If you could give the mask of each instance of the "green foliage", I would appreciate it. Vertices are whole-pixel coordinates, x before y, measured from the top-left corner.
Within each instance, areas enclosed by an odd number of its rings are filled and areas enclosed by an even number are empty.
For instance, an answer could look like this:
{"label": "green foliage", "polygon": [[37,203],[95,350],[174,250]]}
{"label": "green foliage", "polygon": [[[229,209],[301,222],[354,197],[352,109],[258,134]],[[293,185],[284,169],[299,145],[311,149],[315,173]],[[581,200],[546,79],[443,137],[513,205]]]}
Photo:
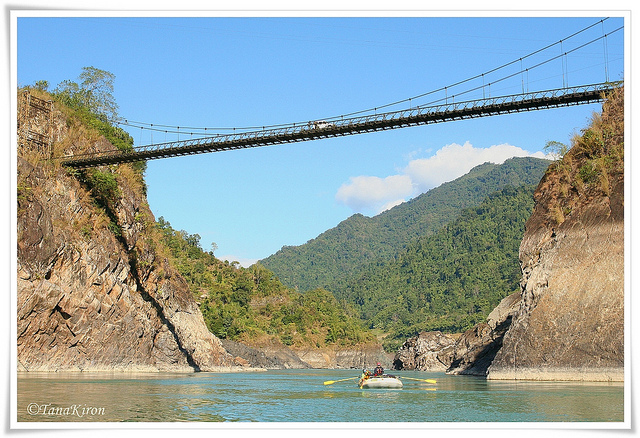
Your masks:
{"label": "green foliage", "polygon": [[624,175],[624,90],[621,86],[606,96],[602,113],[593,113],[590,125],[572,137],[572,147],[554,167],[555,172],[548,173],[549,185],[556,193],[550,193],[546,208],[549,213],[548,219],[557,225],[562,223],[583,205],[596,197],[610,196],[616,185],[622,182]]}
{"label": "green foliage", "polygon": [[[109,230],[117,237],[122,237],[122,229],[118,224],[114,222],[110,222],[108,225]],[[87,235],[86,234],[87,230],[82,230],[83,234]]]}
{"label": "green foliage", "polygon": [[294,247],[284,247],[275,254],[261,261],[265,267],[275,272],[285,285],[304,291],[320,287],[336,292],[344,290],[348,278],[355,275],[372,260],[388,260],[393,258],[416,238],[432,234],[457,217],[462,209],[478,205],[490,194],[506,186],[537,185],[549,165],[549,161],[528,157],[511,159],[500,165],[486,163],[476,167],[466,175],[436,188],[392,209],[371,218],[356,214],[303,245]]}
{"label": "green foliage", "polygon": [[68,80],[62,81],[53,92],[53,97],[59,102],[74,110],[74,115],[84,125],[98,131],[117,148],[121,150],[132,150],[134,142],[133,138],[121,128],[113,125],[118,116],[117,112],[118,108],[113,95],[113,81],[115,77],[112,73],[91,67],[84,67],[80,76],[81,84]]}
{"label": "green foliage", "polygon": [[394,351],[405,339],[422,331],[439,330],[450,333],[463,331],[484,320],[501,299],[518,290],[521,275],[518,257],[519,246],[524,232],[524,225],[532,211],[534,185],[517,188],[508,187],[490,196],[479,206],[465,209],[459,217],[433,235],[421,237],[413,242],[394,260],[373,262],[357,276],[353,277],[344,290],[336,292],[337,297],[356,304],[370,327],[389,332],[384,346]]}
{"label": "green foliage", "polygon": [[[91,169],[82,170],[75,174],[78,180],[84,184],[90,192],[96,205],[104,211],[110,220],[107,226],[112,233],[118,238],[122,238],[122,229],[118,222],[115,212],[116,204],[121,195],[121,191],[118,185],[116,174],[112,172],[107,168],[89,168]],[[81,229],[82,236],[88,237],[91,235],[90,227],[86,226]]]}
{"label": "green foliage", "polygon": [[[123,151],[133,151],[134,140],[132,136],[123,129],[115,125],[118,118],[118,106],[113,95],[115,75],[109,72],[92,67],[83,67],[83,72],[79,75],[78,82],[65,80],[58,84],[52,95],[55,100],[65,105],[72,111],[72,115],[83,125],[93,129],[102,135],[116,148]],[[132,163],[132,167],[142,175],[146,169],[146,161]],[[36,85],[40,83],[48,85],[48,81],[38,81]]]}
{"label": "green foliage", "polygon": [[81,107],[75,109],[74,115],[86,126],[94,129],[104,136],[106,139],[118,149],[124,151],[130,151],[133,149],[134,139],[126,131],[119,127],[113,125],[105,119],[98,117],[87,109]]}
{"label": "green foliage", "polygon": [[101,170],[97,168],[92,168],[84,171],[83,181],[87,184],[91,191],[92,195],[100,205],[109,209],[113,209],[117,200],[121,194],[116,177],[116,175],[108,170]]}
{"label": "green foliage", "polygon": [[301,294],[283,286],[273,273],[258,263],[246,269],[216,259],[212,252],[202,251],[199,235],[175,230],[161,216],[157,221],[157,227],[161,232],[165,243],[170,250],[172,263],[188,283],[200,307],[207,326],[212,333],[221,338],[250,342],[259,339],[276,339],[286,345],[322,347],[328,344],[338,344],[353,345],[358,343],[371,341],[375,338],[366,330],[358,318],[350,316],[355,313],[351,308],[350,313],[326,290],[319,289]]}
{"label": "green foliage", "polygon": [[68,80],[61,82],[54,91],[54,94],[58,100],[70,107],[75,108],[83,108],[107,122],[113,122],[117,119],[118,113],[118,106],[113,95],[114,88],[113,84],[115,75],[107,71],[101,70],[94,67],[83,67],[82,72],[78,78],[80,83]]}
{"label": "green foliage", "polygon": [[600,173],[597,168],[592,161],[587,161],[579,168],[578,176],[583,183],[590,184],[598,181]]}
{"label": "green foliage", "polygon": [[555,159],[560,159],[566,154],[569,149],[569,146],[563,143],[556,141],[548,141],[544,147],[545,152],[549,153],[555,156]]}
{"label": "green foliage", "polygon": [[49,82],[45,80],[39,80],[34,83],[34,88],[41,91],[47,91],[49,86]]}

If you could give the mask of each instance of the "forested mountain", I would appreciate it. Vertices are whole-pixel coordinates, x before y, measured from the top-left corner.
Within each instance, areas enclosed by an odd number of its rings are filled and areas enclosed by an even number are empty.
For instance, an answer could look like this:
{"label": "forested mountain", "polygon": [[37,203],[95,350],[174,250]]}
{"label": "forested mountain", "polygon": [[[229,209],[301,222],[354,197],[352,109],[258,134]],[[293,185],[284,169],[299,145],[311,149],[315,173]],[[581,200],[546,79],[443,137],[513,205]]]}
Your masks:
{"label": "forested mountain", "polygon": [[440,330],[444,332],[461,332],[484,320],[501,299],[518,290],[521,276],[518,254],[525,223],[533,210],[533,185],[517,187],[508,187],[491,195],[479,206],[465,209],[459,217],[433,234],[416,240],[396,259],[372,263],[348,281],[347,287],[333,291],[337,298],[355,304],[360,308],[362,317],[372,327],[390,333],[385,342],[386,349],[393,350],[407,338],[423,331]]}
{"label": "forested mountain", "polygon": [[219,338],[232,340],[255,346],[277,342],[296,347],[324,347],[329,345],[348,346],[375,342],[375,338],[364,326],[352,306],[340,305],[332,293],[320,288],[302,294],[283,286],[271,272],[258,263],[246,269],[217,259],[212,253],[203,251],[199,242],[201,236],[173,229],[169,223],[161,217],[157,220],[156,227],[160,231],[163,242],[169,250],[168,258],[187,282],[192,293],[198,300],[207,328]]}
{"label": "forested mountain", "polygon": [[275,273],[283,284],[304,291],[322,287],[334,292],[346,286],[346,281],[373,260],[385,260],[393,258],[415,239],[432,234],[457,217],[463,209],[479,205],[487,196],[505,187],[538,184],[550,161],[530,157],[509,159],[500,165],[487,163],[475,167],[467,174],[453,181],[445,183],[409,201],[371,218],[356,214],[303,245],[283,247],[280,251],[261,261],[263,265]]}

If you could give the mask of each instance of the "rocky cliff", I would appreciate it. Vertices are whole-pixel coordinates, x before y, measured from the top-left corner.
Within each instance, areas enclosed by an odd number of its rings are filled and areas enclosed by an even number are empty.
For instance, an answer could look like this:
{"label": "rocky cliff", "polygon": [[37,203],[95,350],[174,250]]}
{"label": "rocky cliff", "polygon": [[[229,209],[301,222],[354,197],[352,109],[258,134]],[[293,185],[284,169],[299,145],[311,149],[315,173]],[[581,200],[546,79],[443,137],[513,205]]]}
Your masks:
{"label": "rocky cliff", "polygon": [[449,366],[451,362],[451,354],[456,342],[451,336],[444,334],[439,331],[433,332],[423,332],[416,336],[408,339],[400,348],[394,357],[393,364],[393,368],[398,370],[445,371]]}
{"label": "rocky cliff", "polygon": [[623,381],[624,377],[624,134],[623,88],[607,98],[601,115],[594,115],[591,125],[572,139],[572,148],[557,162],[550,167],[535,191],[535,208],[527,223],[519,254],[523,274],[520,292],[506,297],[489,316],[487,321],[465,332],[453,346],[424,341],[434,337],[434,333],[422,333],[417,337],[409,339],[396,355],[395,369],[445,370],[451,374],[473,374],[495,379]]}
{"label": "rocky cliff", "polygon": [[461,374],[486,376],[487,370],[502,345],[502,340],[506,331],[510,325],[513,316],[518,310],[521,297],[519,292],[504,298],[501,302],[489,315],[486,322],[478,324],[459,336],[452,336],[438,332],[423,332],[416,336],[408,339],[397,352],[394,358],[393,367],[398,370],[444,371],[450,374]]}
{"label": "rocky cliff", "polygon": [[[20,119],[18,159],[17,272],[17,369],[28,371],[58,371],[71,370],[92,371],[115,370],[150,371],[203,371],[224,369],[238,365],[217,339],[209,332],[185,282],[170,266],[154,233],[154,218],[147,205],[142,177],[129,165],[100,168],[95,174],[71,172],[48,160],[50,152],[45,146],[50,143],[57,154],[114,148],[104,138],[93,133],[53,107],[43,116],[29,116],[29,112],[39,112],[25,99],[20,99],[19,114],[28,116]],[[99,189],[100,181],[111,191],[108,199]]]}
{"label": "rocky cliff", "polygon": [[602,116],[595,116],[590,127],[574,139],[572,148],[559,162],[552,166],[540,183],[535,193],[536,207],[526,226],[526,231],[520,249],[520,257],[523,274],[520,307],[503,339],[501,347],[488,370],[488,379],[624,380],[624,134],[623,89],[604,102]]}

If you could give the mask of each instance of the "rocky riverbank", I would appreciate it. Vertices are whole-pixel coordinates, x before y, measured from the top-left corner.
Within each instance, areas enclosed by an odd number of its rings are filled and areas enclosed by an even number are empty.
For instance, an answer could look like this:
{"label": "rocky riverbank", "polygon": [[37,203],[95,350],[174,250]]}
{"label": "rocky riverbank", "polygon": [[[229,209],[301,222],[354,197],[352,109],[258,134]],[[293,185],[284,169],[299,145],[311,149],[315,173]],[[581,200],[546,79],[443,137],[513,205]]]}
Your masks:
{"label": "rocky riverbank", "polygon": [[236,342],[228,340],[222,340],[223,345],[227,351],[235,357],[236,362],[241,363],[246,367],[261,367],[269,369],[311,368],[330,369],[342,368],[347,369],[362,369],[378,362],[382,363],[388,369],[391,365],[389,355],[385,353],[381,346],[373,346],[338,348],[304,349],[294,349],[281,344],[262,345],[258,347],[252,347]]}
{"label": "rocky riverbank", "polygon": [[393,365],[395,370],[445,371],[449,374],[461,374],[486,376],[488,368],[493,361],[502,344],[503,337],[510,325],[513,317],[520,307],[521,293],[515,293],[502,300],[500,304],[491,312],[486,322],[477,325],[456,337],[438,332],[424,332],[407,340],[395,355]]}

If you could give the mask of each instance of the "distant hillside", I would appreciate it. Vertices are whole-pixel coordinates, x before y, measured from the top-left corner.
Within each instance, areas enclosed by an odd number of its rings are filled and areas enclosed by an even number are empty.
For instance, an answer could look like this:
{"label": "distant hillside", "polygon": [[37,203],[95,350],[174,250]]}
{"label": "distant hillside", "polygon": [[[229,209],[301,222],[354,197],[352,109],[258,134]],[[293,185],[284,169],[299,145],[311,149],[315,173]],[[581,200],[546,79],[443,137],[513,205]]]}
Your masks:
{"label": "distant hillside", "polygon": [[304,291],[322,287],[332,291],[344,287],[348,278],[356,274],[365,264],[377,259],[391,259],[416,238],[432,234],[457,217],[463,209],[479,205],[488,195],[508,186],[537,185],[550,162],[546,160],[527,157],[510,159],[500,165],[486,163],[473,168],[468,174],[431,190],[409,201],[371,218],[356,214],[303,245],[297,246],[286,246],[260,263],[275,273],[283,284]]}
{"label": "distant hillside", "polygon": [[199,243],[200,235],[174,230],[169,222],[160,217],[155,224],[169,250],[168,258],[185,280],[194,297],[198,300],[201,311],[208,329],[218,338],[241,342],[250,346],[285,345],[295,348],[308,348],[341,347],[368,344],[375,344],[375,339],[356,316],[349,315],[331,293],[320,288],[301,294],[286,288],[274,277],[273,273],[258,264],[244,269],[219,260],[211,253],[203,251]]}
{"label": "distant hillside", "polygon": [[521,276],[518,253],[526,221],[531,214],[534,203],[533,194],[535,186],[529,185],[517,188],[509,187],[489,196],[478,206],[465,209],[458,218],[431,235],[417,239],[396,259],[372,263],[350,280],[345,288],[334,291],[337,298],[356,305],[369,326],[390,333],[385,342],[387,350],[394,350],[409,337],[424,331],[461,332],[484,320],[501,299],[518,290]]}

